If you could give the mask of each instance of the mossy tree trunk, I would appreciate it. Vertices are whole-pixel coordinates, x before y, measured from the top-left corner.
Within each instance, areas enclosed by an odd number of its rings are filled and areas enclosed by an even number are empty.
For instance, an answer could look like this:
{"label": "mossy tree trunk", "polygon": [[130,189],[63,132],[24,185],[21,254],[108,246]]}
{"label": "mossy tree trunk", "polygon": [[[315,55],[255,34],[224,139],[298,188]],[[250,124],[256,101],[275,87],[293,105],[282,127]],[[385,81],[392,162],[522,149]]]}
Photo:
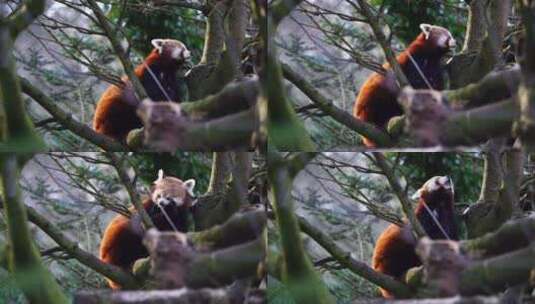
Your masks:
{"label": "mossy tree trunk", "polygon": [[271,187],[269,194],[270,200],[272,202],[278,228],[280,235],[283,261],[281,274],[283,283],[287,285],[296,303],[301,304],[310,303],[327,304],[336,303],[327,288],[315,271],[312,264],[305,251],[300,233],[301,232],[295,210],[291,192],[293,185],[293,181],[295,177],[315,155],[314,153],[302,153],[294,155],[287,159],[283,159],[281,155],[272,151],[269,155],[268,160],[269,164],[268,177]]}
{"label": "mossy tree trunk", "polygon": [[9,242],[9,268],[15,278],[17,283],[30,303],[57,304],[70,303],[53,276],[49,271],[42,263],[39,252],[34,243],[28,225],[28,221],[24,205],[21,200],[21,193],[18,185],[19,175],[19,166],[17,157],[13,154],[2,154],[0,157],[0,166],[2,170],[1,183],[1,191],[4,213],[7,222]]}

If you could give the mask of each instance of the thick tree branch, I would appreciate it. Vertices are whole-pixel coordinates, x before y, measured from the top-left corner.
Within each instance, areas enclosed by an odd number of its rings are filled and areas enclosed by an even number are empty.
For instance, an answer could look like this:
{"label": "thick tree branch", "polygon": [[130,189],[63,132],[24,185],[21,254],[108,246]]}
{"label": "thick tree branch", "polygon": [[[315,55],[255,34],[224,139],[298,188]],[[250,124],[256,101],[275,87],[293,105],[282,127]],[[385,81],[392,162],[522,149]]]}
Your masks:
{"label": "thick tree branch", "polygon": [[159,232],[154,229],[150,229],[145,236],[144,243],[150,253],[151,265],[151,279],[159,289],[181,288],[185,286],[195,288],[225,286],[238,279],[254,276],[258,265],[265,257],[264,237],[260,236],[252,240],[219,249],[207,251],[201,245],[200,250],[188,246],[188,235],[176,232]]}
{"label": "thick tree branch", "polygon": [[195,247],[205,249],[220,249],[251,241],[256,239],[262,235],[267,219],[265,210],[262,206],[258,206],[250,211],[238,212],[233,215],[226,221],[222,224],[216,225],[202,231],[196,232],[191,232],[187,234],[188,239],[193,243]]}
{"label": "thick tree branch", "polygon": [[13,40],[36,19],[44,12],[46,1],[42,0],[38,0],[36,1],[26,1],[18,7],[16,11],[9,17],[7,21],[9,25],[11,33]]}
{"label": "thick tree branch", "polygon": [[186,285],[193,288],[222,286],[230,284],[238,279],[255,276],[257,270],[258,264],[263,261],[265,254],[264,239],[260,237],[258,239],[249,242],[218,250],[205,254],[196,254],[194,259],[189,263],[186,279]]}
{"label": "thick tree branch", "polygon": [[213,152],[210,180],[208,188],[206,192],[208,194],[213,194],[223,192],[227,183],[228,178],[230,173],[230,162],[229,158],[230,156],[230,152]]}
{"label": "thick tree branch", "polygon": [[228,53],[231,65],[231,71],[235,78],[242,75],[240,68],[241,64],[240,58],[245,39],[246,31],[250,13],[247,0],[232,0],[229,10],[229,14],[227,18],[227,23],[228,33],[226,36],[226,50]]}
{"label": "thick tree branch", "polygon": [[505,171],[504,169],[503,156],[504,140],[500,139],[498,140],[491,140],[485,145],[484,152],[484,165],[483,178],[479,198],[477,202],[469,206],[462,214],[466,224],[468,237],[472,238],[483,235],[485,233],[492,231],[502,223],[498,218],[503,216],[499,206],[503,204],[500,197],[500,191],[503,184]]}
{"label": "thick tree branch", "polygon": [[530,276],[530,273],[535,266],[535,248],[533,244],[525,248],[515,251],[511,251],[505,254],[474,263],[461,273],[460,290],[463,295],[473,295],[504,291],[506,288],[527,282]]}
{"label": "thick tree branch", "polygon": [[50,237],[68,253],[79,262],[127,288],[132,288],[139,287],[140,283],[129,273],[116,266],[104,263],[92,254],[81,249],[77,242],[70,240],[68,237],[64,235],[60,228],[55,225],[31,207],[27,207],[28,215],[29,220],[37,226]]}
{"label": "thick tree branch", "polygon": [[517,123],[515,127],[515,131],[520,137],[524,145],[531,151],[535,150],[535,139],[533,135],[535,132],[535,60],[531,54],[535,48],[535,3],[532,1],[525,1],[517,0],[517,4],[519,11],[525,30],[525,39],[519,60],[521,66],[522,76],[522,83],[519,89],[518,95],[518,99],[520,115]]}
{"label": "thick tree branch", "polygon": [[334,258],[345,267],[354,273],[382,288],[389,290],[391,292],[397,297],[401,298],[410,296],[410,291],[408,287],[396,279],[387,275],[375,271],[369,266],[367,264],[357,260],[348,252],[344,251],[341,247],[336,244],[332,237],[309,223],[304,217],[299,216],[298,218],[301,230],[309,236],[331,254],[332,257]]}
{"label": "thick tree branch", "polygon": [[485,16],[485,9],[484,2],[487,0],[472,0],[469,4],[469,12],[465,39],[463,47],[463,52],[475,51],[480,49],[485,36],[486,29]]}
{"label": "thick tree branch", "polygon": [[255,107],[259,89],[258,79],[254,77],[248,77],[238,82],[231,83],[217,93],[196,101],[188,102],[179,104],[166,102],[153,102],[147,99],[140,103],[133,94],[125,94],[129,103],[138,105],[137,112],[143,122],[144,128],[142,133],[140,128],[131,131],[127,139],[129,147],[140,148],[145,145],[150,149],[173,151],[177,149],[190,150],[210,150],[214,151],[227,150],[231,148],[237,148],[248,149],[256,145],[254,133],[258,130],[258,122],[257,111]]}
{"label": "thick tree branch", "polygon": [[269,26],[276,30],[280,22],[287,16],[291,13],[291,11],[301,3],[301,0],[276,0],[270,5],[269,10],[272,19],[268,21],[272,24],[267,26]]}
{"label": "thick tree branch", "polygon": [[[225,156],[226,175],[229,177],[221,186],[220,191],[207,193],[198,199],[199,200],[194,211],[195,226],[197,230],[207,229],[217,224],[223,223],[235,215],[238,209],[248,205],[246,194],[248,185],[247,172],[252,164],[252,159],[248,157],[237,162],[231,160],[234,153],[240,154],[243,152],[233,152]],[[236,171],[244,171],[238,174]]]}
{"label": "thick tree branch", "polygon": [[[293,177],[296,173],[290,171],[285,160],[275,152],[271,151],[268,155],[268,161],[270,165],[268,169],[268,178],[271,185],[269,196],[273,206],[281,239],[284,261],[283,280],[288,286],[292,292],[297,303],[310,303],[327,304],[334,303],[334,301],[316,273],[315,273],[312,265],[305,253],[301,238],[298,220],[296,216],[291,193],[293,182]],[[309,286],[305,290],[301,286]]]}
{"label": "thick tree branch", "polygon": [[206,13],[208,8],[207,7],[204,3],[204,1],[192,0],[152,0],[152,3],[156,5],[160,5],[175,6],[181,8],[187,8],[197,10],[201,12]]}
{"label": "thick tree branch", "polygon": [[260,84],[258,78],[256,77],[248,77],[236,82],[229,83],[220,91],[212,95],[207,96],[201,99],[189,102],[185,102],[180,104],[182,110],[187,113],[189,117],[196,120],[207,119],[226,116],[226,115],[246,110],[252,107],[256,104],[258,95],[260,88]]}
{"label": "thick tree branch", "polygon": [[503,303],[500,297],[485,297],[481,296],[475,297],[464,297],[454,296],[456,297],[442,298],[437,299],[429,298],[402,300],[379,299],[375,299],[357,300],[351,304],[503,304]]}
{"label": "thick tree branch", "polygon": [[457,88],[479,80],[493,69],[503,65],[501,47],[507,26],[509,14],[510,16],[512,0],[498,1],[481,1],[475,0],[470,2],[470,17],[468,20],[468,34],[465,41],[463,52],[455,56],[449,65],[449,74],[451,82],[451,87]]}
{"label": "thick tree branch", "polygon": [[46,146],[40,137],[35,131],[32,122],[27,114],[21,92],[21,87],[16,75],[16,67],[15,58],[13,54],[13,49],[16,36],[11,36],[18,33],[23,29],[35,18],[35,14],[39,13],[38,9],[44,10],[44,1],[28,1],[25,5],[21,6],[14,16],[16,24],[14,25],[16,29],[12,32],[12,25],[4,20],[0,20],[0,124],[0,140],[4,146],[0,150],[9,151],[39,151],[44,150]]}
{"label": "thick tree branch", "polygon": [[236,303],[241,300],[225,289],[212,289],[208,288],[198,289],[197,290],[184,288],[182,289],[130,291],[124,292],[100,291],[83,291],[76,294],[74,299],[74,303],[79,304],[143,304],[147,303],[160,304],[168,303],[179,304],[206,303]]}
{"label": "thick tree branch", "polygon": [[369,138],[379,146],[384,147],[392,146],[392,142],[388,134],[376,127],[376,126],[357,119],[345,111],[337,107],[302,77],[297,73],[291,69],[291,67],[285,64],[282,64],[283,73],[285,78],[291,82],[305,94],[306,94],[315,105],[338,122],[365,137]]}
{"label": "thick tree branch", "polygon": [[489,139],[504,136],[510,136],[513,124],[519,114],[514,98],[496,103],[465,111],[453,111],[441,101],[442,97],[439,92],[427,90],[415,90],[406,94],[402,93],[398,99],[403,106],[406,116],[407,128],[412,140],[416,140],[418,145],[429,146],[441,145],[446,146],[473,146],[484,142]]}
{"label": "thick tree branch", "polygon": [[64,111],[49,97],[36,87],[31,84],[31,82],[24,78],[19,76],[19,80],[22,86],[22,91],[29,96],[40,105],[60,123],[72,132],[107,151],[125,151],[129,149],[111,138],[96,132],[86,125],[82,124],[74,119],[71,114]]}
{"label": "thick tree branch", "polygon": [[[9,263],[10,269],[13,273],[16,281],[26,297],[32,303],[43,303],[47,304],[64,303],[68,303],[69,301],[52,275],[41,263],[40,255],[32,239],[29,228],[27,224],[28,220],[25,207],[21,200],[22,195],[18,184],[19,180],[19,171],[17,157],[13,154],[2,154],[0,160],[0,166],[2,170],[0,192],[2,196],[4,213],[7,224],[7,232],[10,248],[10,259]],[[38,278],[38,283],[34,280],[29,278]]]}
{"label": "thick tree branch", "polygon": [[[143,108],[140,112],[145,126],[145,134],[136,134],[132,137],[129,135],[128,143],[139,142],[139,137],[143,136],[144,140],[144,145],[151,149],[159,151],[174,151],[178,150],[201,151],[222,151],[232,149],[239,149],[248,150],[254,145],[253,140],[253,134],[257,127],[257,120],[254,109],[245,110],[236,114],[229,115],[203,122],[192,121],[182,116],[178,113],[170,111],[165,108],[168,105],[161,103],[154,103],[152,106]],[[168,114],[161,116],[153,114],[167,112]],[[159,107],[164,106],[159,110],[154,110],[151,107]],[[145,116],[148,112],[151,116]]]}
{"label": "thick tree branch", "polygon": [[516,65],[512,68],[504,70],[491,72],[479,81],[454,90],[447,90],[442,92],[443,96],[448,100],[449,104],[455,107],[473,108],[502,100],[510,97],[516,93],[520,84],[521,78],[520,66]]}
{"label": "thick tree branch", "polygon": [[210,8],[207,15],[204,47],[202,56],[199,64],[208,65],[216,65],[219,61],[222,52],[224,47],[224,39],[225,35],[224,30],[224,17],[227,10],[227,3],[224,1],[209,1]]}
{"label": "thick tree branch", "polygon": [[267,12],[262,1],[256,1],[255,10],[257,21],[260,25],[260,33],[263,39],[263,49],[267,54],[266,64],[262,69],[260,73],[260,79],[262,84],[261,91],[261,98],[266,99],[269,103],[268,120],[267,125],[269,142],[277,149],[284,151],[315,151],[315,146],[301,121],[297,116],[285,92],[283,81],[282,71],[277,57],[277,53],[275,45],[273,41],[276,28],[278,24],[301,1],[281,0],[272,3],[269,8],[269,12]]}
{"label": "thick tree branch", "polygon": [[499,255],[511,251],[520,249],[526,247],[535,240],[533,233],[535,230],[535,217],[533,216],[528,217],[516,220],[511,220],[502,225],[499,229],[494,232],[490,232],[480,237],[472,239],[461,241],[460,244],[462,251],[467,253],[473,256],[477,256],[481,258],[489,257]]}

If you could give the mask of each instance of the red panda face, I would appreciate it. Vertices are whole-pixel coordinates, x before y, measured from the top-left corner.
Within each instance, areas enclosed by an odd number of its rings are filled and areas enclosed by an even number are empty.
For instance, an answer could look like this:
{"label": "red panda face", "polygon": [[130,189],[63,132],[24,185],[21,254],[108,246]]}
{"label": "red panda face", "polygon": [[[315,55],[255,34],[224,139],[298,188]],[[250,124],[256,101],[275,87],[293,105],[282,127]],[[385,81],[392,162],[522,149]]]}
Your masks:
{"label": "red panda face", "polygon": [[191,56],[190,52],[187,48],[181,41],[170,39],[154,39],[150,42],[155,48],[156,50],[162,57],[169,58],[178,62],[184,62],[188,60]]}
{"label": "red panda face", "polygon": [[153,184],[154,186],[151,197],[154,203],[159,206],[164,208],[171,207],[191,207],[190,204],[191,199],[194,195],[193,191],[195,184],[195,180],[191,179],[184,181],[174,177],[164,177],[163,170],[159,169],[158,178]]}
{"label": "red panda face", "polygon": [[456,46],[456,42],[451,33],[445,28],[438,26],[427,24],[421,24],[420,27],[427,41],[431,42],[431,46],[432,45],[442,50],[447,51],[454,49]]}
{"label": "red panda face", "polygon": [[412,197],[416,199],[420,198],[424,200],[428,204],[432,202],[445,202],[443,201],[451,202],[453,199],[454,191],[453,184],[449,176],[435,176],[428,180]]}

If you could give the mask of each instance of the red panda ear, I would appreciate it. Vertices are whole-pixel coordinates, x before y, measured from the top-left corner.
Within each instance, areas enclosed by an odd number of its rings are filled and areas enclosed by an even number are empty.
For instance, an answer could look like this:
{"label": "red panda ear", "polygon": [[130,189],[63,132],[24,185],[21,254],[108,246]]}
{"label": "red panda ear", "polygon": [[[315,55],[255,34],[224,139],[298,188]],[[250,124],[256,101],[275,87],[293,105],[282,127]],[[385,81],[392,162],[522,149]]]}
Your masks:
{"label": "red panda ear", "polygon": [[159,169],[158,173],[158,177],[157,180],[154,181],[154,184],[159,182],[163,180],[164,176],[164,174],[163,169]]}
{"label": "red panda ear", "polygon": [[433,26],[429,24],[423,23],[421,25],[420,23],[420,28],[424,34],[426,39],[429,39],[430,34]]}
{"label": "red panda ear", "polygon": [[164,39],[152,39],[151,42],[151,44],[159,51],[157,52],[161,54],[163,49]]}
{"label": "red panda ear", "polygon": [[196,183],[194,179],[190,179],[184,182],[185,189],[186,187],[187,192],[191,197],[195,197],[193,190],[195,186]]}

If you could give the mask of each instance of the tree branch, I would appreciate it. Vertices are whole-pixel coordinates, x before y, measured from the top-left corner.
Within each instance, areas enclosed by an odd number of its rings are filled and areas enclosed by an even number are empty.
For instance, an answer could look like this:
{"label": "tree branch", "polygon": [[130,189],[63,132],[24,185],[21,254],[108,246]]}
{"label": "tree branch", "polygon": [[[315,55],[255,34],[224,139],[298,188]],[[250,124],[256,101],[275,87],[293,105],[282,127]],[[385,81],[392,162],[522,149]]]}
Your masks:
{"label": "tree branch", "polygon": [[446,90],[442,92],[443,96],[448,100],[449,104],[455,107],[474,108],[509,98],[517,92],[520,84],[521,78],[520,66],[516,65],[509,69],[499,71],[495,71],[488,74],[479,81],[454,90]]}
{"label": "tree branch", "polygon": [[11,31],[11,37],[14,39],[36,19],[44,12],[46,1],[42,0],[36,0],[32,1],[26,1],[21,5],[17,9],[7,20]]}
{"label": "tree branch", "polygon": [[[25,207],[21,200],[21,192],[18,184],[19,180],[19,170],[17,161],[17,157],[13,154],[2,154],[0,160],[0,166],[2,170],[0,194],[1,192],[2,197],[4,212],[7,224],[7,234],[9,239],[10,249],[10,270],[14,273],[16,281],[26,297],[32,303],[43,303],[47,304],[62,303],[70,303],[50,272],[43,266],[38,250],[33,242],[27,222],[27,216]],[[37,282],[32,278],[38,278]]]}
{"label": "tree branch", "polygon": [[130,179],[128,175],[127,169],[124,163],[126,158],[121,158],[113,152],[105,153],[111,161],[112,166],[115,168],[121,182],[125,187],[129,195],[130,201],[134,206],[137,212],[141,217],[142,222],[146,231],[147,230],[154,227],[154,225],[151,219],[145,210],[145,209],[139,195],[136,190],[134,185]]}
{"label": "tree branch", "polygon": [[227,183],[227,178],[229,177],[230,169],[230,162],[229,158],[230,156],[230,152],[214,152],[212,159],[212,164],[210,180],[208,188],[206,192],[208,194],[213,194],[223,192]]}
{"label": "tree branch", "polygon": [[285,64],[282,64],[283,73],[285,78],[291,82],[305,94],[306,94],[315,105],[338,122],[344,125],[350,129],[368,138],[369,138],[379,146],[384,147],[392,146],[393,144],[388,134],[378,128],[374,125],[357,119],[350,114],[334,105],[334,103],[328,100],[316,89],[302,77],[297,73],[291,69],[291,67]]}
{"label": "tree branch", "polygon": [[375,271],[365,263],[357,260],[352,256],[350,252],[347,252],[337,245],[330,235],[327,234],[309,223],[304,217],[298,216],[299,224],[302,231],[308,235],[325,249],[334,258],[345,267],[354,273],[382,288],[386,289],[393,293],[397,297],[409,297],[411,293],[408,287],[396,279],[387,275]]}
{"label": "tree branch", "polygon": [[535,132],[535,59],[531,56],[532,52],[535,48],[535,7],[533,1],[525,1],[517,0],[519,11],[525,30],[525,39],[519,60],[521,66],[522,76],[522,83],[518,92],[518,99],[520,115],[515,128],[515,133],[519,134],[524,146],[531,151],[535,150],[535,139],[533,135]]}
{"label": "tree branch", "polygon": [[55,225],[31,207],[27,207],[28,216],[29,220],[33,223],[54,240],[54,241],[79,262],[112,280],[127,288],[134,288],[139,287],[140,283],[129,273],[116,266],[109,264],[103,262],[92,254],[83,250],[79,247],[77,242],[71,240],[66,236],[63,233],[60,228]]}
{"label": "tree branch", "polygon": [[411,203],[405,194],[394,173],[383,154],[378,152],[373,153],[377,166],[381,169],[387,178],[391,187],[401,203],[402,209],[417,236],[422,237],[427,235],[421,224],[416,217]]}
{"label": "tree branch", "polygon": [[449,146],[460,146],[464,145],[471,146],[482,143],[489,139],[504,136],[510,136],[513,124],[519,115],[514,98],[496,103],[465,111],[453,111],[442,103],[442,96],[438,91],[424,90],[415,90],[406,94],[402,93],[398,100],[403,106],[406,116],[407,128],[411,139],[424,146],[434,146],[438,145]]}
{"label": "tree branch", "polygon": [[15,151],[40,151],[45,149],[46,147],[43,141],[35,131],[33,124],[26,111],[21,92],[21,87],[16,75],[16,65],[13,53],[14,42],[16,37],[11,35],[17,34],[29,24],[34,18],[34,14],[38,12],[35,8],[40,8],[44,9],[44,1],[28,1],[25,5],[21,6],[14,16],[16,24],[13,33],[10,23],[6,23],[0,20],[0,124],[0,140],[4,146],[1,150],[14,152]]}
{"label": "tree branch", "polygon": [[185,289],[159,290],[127,291],[123,292],[103,291],[82,291],[77,293],[74,299],[74,303],[81,304],[98,304],[102,303],[113,304],[123,304],[168,303],[180,304],[203,303],[237,303],[238,299],[232,294],[225,289],[214,289],[206,288],[193,290],[184,288]]}
{"label": "tree branch", "polygon": [[117,30],[112,28],[111,24],[102,11],[98,5],[95,0],[86,0],[96,17],[99,22],[99,26],[103,29],[121,63],[129,80],[132,84],[137,96],[141,100],[147,97],[146,92],[138,77],[135,75],[133,66],[126,54],[120,43],[120,41],[117,35]]}
{"label": "tree branch", "polygon": [[[288,286],[292,292],[297,303],[310,303],[327,304],[334,303],[333,299],[326,288],[318,276],[314,271],[313,266],[305,253],[300,234],[299,224],[296,216],[291,193],[293,182],[293,177],[297,172],[290,172],[285,160],[275,152],[271,151],[268,155],[268,161],[270,165],[268,169],[268,178],[271,185],[269,196],[273,206],[281,239],[281,244],[284,260],[283,280]],[[302,288],[302,286],[308,286],[308,288]]]}
{"label": "tree branch", "polygon": [[[174,151],[178,150],[201,151],[220,151],[232,149],[240,149],[247,150],[254,145],[252,141],[254,132],[257,128],[256,112],[252,109],[203,122],[192,121],[166,109],[169,103],[153,103],[150,107],[144,108],[141,112],[145,127],[144,134],[139,133],[134,135],[133,137],[129,135],[128,143],[139,142],[139,137],[143,136],[144,140],[144,145],[151,149],[159,151]],[[154,114],[165,112],[168,114],[160,116]],[[161,107],[157,110],[154,110],[155,107]],[[150,113],[152,116],[145,116]]]}
{"label": "tree branch", "polygon": [[373,13],[369,4],[364,0],[357,0],[359,4],[360,11],[366,18],[378,42],[381,46],[385,55],[386,59],[393,71],[399,84],[400,88],[410,85],[409,81],[401,68],[391,47],[388,43],[386,38],[379,23],[378,17]]}
{"label": "tree branch", "polygon": [[74,119],[71,114],[64,111],[49,97],[36,87],[31,84],[27,79],[19,76],[18,78],[22,86],[22,91],[29,96],[40,105],[60,123],[72,132],[107,151],[126,151],[129,149],[111,138],[96,132],[86,125],[82,124]]}
{"label": "tree branch", "polygon": [[461,250],[473,256],[477,256],[481,258],[489,257],[499,255],[526,247],[535,240],[532,231],[535,231],[535,216],[531,216],[515,220],[511,220],[502,225],[495,232],[489,232],[484,235],[477,238],[460,241]]}

